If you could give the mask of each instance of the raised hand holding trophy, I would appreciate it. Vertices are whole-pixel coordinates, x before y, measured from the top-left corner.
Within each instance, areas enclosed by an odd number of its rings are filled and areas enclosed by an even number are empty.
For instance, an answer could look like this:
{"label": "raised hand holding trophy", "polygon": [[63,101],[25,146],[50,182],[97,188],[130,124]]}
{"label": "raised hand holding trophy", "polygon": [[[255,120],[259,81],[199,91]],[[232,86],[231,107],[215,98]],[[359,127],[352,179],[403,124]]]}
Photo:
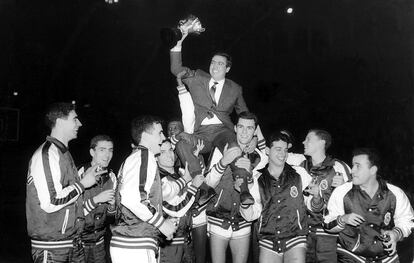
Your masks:
{"label": "raised hand holding trophy", "polygon": [[171,49],[173,47],[177,44],[177,42],[182,40],[189,34],[193,34],[198,35],[205,31],[199,19],[195,15],[190,14],[186,18],[179,21],[177,27],[171,28],[162,28],[160,34],[161,32],[161,38],[163,43]]}

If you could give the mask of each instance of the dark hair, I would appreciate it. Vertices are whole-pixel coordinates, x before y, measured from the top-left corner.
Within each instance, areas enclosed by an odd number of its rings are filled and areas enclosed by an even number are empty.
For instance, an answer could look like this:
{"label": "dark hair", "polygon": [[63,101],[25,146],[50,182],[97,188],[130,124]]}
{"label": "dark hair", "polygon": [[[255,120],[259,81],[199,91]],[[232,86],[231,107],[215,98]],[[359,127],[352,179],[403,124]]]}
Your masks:
{"label": "dark hair", "polygon": [[376,166],[377,168],[377,174],[380,169],[380,160],[381,162],[380,156],[377,150],[373,148],[355,148],[352,153],[352,157],[354,157],[360,155],[366,155],[368,160],[369,161],[371,166],[369,167]]}
{"label": "dark hair", "polygon": [[285,142],[289,145],[291,142],[292,144],[290,137],[283,132],[279,131],[277,132],[275,132],[270,135],[268,140],[266,140],[266,147],[267,145],[270,149],[272,146],[273,142],[275,142],[280,141],[280,140]]}
{"label": "dark hair", "polygon": [[214,53],[212,57],[217,56],[221,56],[226,58],[226,68],[230,68],[232,65],[232,58],[228,53],[222,52],[218,52]]}
{"label": "dark hair", "polygon": [[314,132],[317,137],[318,135],[318,138],[325,141],[325,150],[326,150],[331,146],[332,142],[332,137],[330,133],[325,130],[319,129],[312,129],[307,133]]}
{"label": "dark hair", "polygon": [[90,142],[90,149],[95,149],[96,145],[97,147],[98,142],[102,141],[106,141],[114,143],[113,142],[113,141],[111,137],[107,135],[97,135],[93,137]]}
{"label": "dark hair", "polygon": [[59,118],[67,118],[70,112],[75,110],[75,105],[70,103],[60,102],[56,103],[54,103],[49,106],[46,111],[44,119],[46,124],[50,129],[54,128],[56,124],[56,120]]}
{"label": "dark hair", "polygon": [[255,124],[255,128],[256,127],[258,126],[258,122],[259,122],[258,118],[254,113],[247,111],[243,111],[245,112],[241,112],[238,116],[238,120],[241,119],[253,120]]}
{"label": "dark hair", "polygon": [[161,124],[162,126],[162,120],[159,118],[155,116],[147,115],[143,115],[145,116],[141,116],[134,118],[131,122],[131,134],[132,140],[135,145],[139,145],[143,131],[148,132],[152,129],[154,124]]}

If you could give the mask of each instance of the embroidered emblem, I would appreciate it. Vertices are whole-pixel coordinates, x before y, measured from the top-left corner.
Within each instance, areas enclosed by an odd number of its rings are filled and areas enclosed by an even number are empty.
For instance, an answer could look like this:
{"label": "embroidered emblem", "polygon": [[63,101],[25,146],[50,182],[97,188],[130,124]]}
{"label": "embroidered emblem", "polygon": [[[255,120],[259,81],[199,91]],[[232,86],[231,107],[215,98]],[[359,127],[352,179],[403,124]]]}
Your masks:
{"label": "embroidered emblem", "polygon": [[387,212],[384,217],[384,223],[387,227],[388,226],[391,220],[391,213],[389,212]]}
{"label": "embroidered emblem", "polygon": [[328,187],[328,183],[326,179],[323,179],[320,183],[319,187],[320,187],[321,190],[326,190]]}
{"label": "embroidered emblem", "polygon": [[291,197],[296,198],[298,195],[298,191],[296,186],[292,186],[290,190],[290,193]]}

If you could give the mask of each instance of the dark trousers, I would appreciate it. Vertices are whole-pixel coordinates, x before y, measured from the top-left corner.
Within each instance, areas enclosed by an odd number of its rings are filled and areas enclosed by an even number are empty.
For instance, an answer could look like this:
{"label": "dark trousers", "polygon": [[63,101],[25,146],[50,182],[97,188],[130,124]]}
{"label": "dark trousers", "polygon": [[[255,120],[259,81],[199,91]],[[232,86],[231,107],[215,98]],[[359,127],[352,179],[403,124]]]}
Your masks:
{"label": "dark trousers", "polygon": [[108,262],[106,260],[105,243],[103,242],[97,245],[94,243],[90,243],[92,244],[85,243],[84,246],[85,255],[86,263],[104,263]]}
{"label": "dark trousers", "polygon": [[180,159],[183,164],[188,163],[188,168],[190,173],[193,177],[196,175],[201,173],[201,167],[199,159],[193,154],[194,149],[194,145],[196,144],[198,139],[203,140],[205,146],[201,153],[209,153],[212,149],[217,147],[222,153],[226,144],[233,144],[237,142],[236,136],[234,131],[228,128],[223,125],[202,125],[192,136],[192,144],[181,139],[176,145],[176,152]]}
{"label": "dark trousers", "polygon": [[81,247],[74,248],[70,248],[56,249],[49,250],[32,248],[32,258],[34,263],[45,263],[43,262],[52,263],[85,263],[85,258],[84,249]]}
{"label": "dark trousers", "polygon": [[204,263],[206,262],[206,258],[207,252],[206,254],[207,246],[207,225],[205,225],[192,229],[192,233],[193,249],[195,257],[195,263]]}
{"label": "dark trousers", "polygon": [[160,253],[160,259],[161,263],[179,263],[183,262],[184,258],[184,248],[185,244],[181,244],[183,245],[165,245],[167,246],[161,248]]}
{"label": "dark trousers", "polygon": [[306,263],[337,263],[337,237],[335,236],[316,235],[316,233],[310,232],[307,238],[307,242]]}

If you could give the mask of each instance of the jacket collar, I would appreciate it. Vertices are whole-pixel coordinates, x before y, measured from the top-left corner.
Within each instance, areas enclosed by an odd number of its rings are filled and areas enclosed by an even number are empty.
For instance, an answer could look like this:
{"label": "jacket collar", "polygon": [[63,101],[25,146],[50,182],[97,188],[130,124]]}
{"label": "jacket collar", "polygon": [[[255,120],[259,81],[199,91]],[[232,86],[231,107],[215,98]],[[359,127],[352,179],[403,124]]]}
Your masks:
{"label": "jacket collar", "polygon": [[65,146],[62,142],[55,138],[50,136],[48,136],[47,135],[46,140],[54,144],[62,153],[66,153],[68,151],[68,147]]}

